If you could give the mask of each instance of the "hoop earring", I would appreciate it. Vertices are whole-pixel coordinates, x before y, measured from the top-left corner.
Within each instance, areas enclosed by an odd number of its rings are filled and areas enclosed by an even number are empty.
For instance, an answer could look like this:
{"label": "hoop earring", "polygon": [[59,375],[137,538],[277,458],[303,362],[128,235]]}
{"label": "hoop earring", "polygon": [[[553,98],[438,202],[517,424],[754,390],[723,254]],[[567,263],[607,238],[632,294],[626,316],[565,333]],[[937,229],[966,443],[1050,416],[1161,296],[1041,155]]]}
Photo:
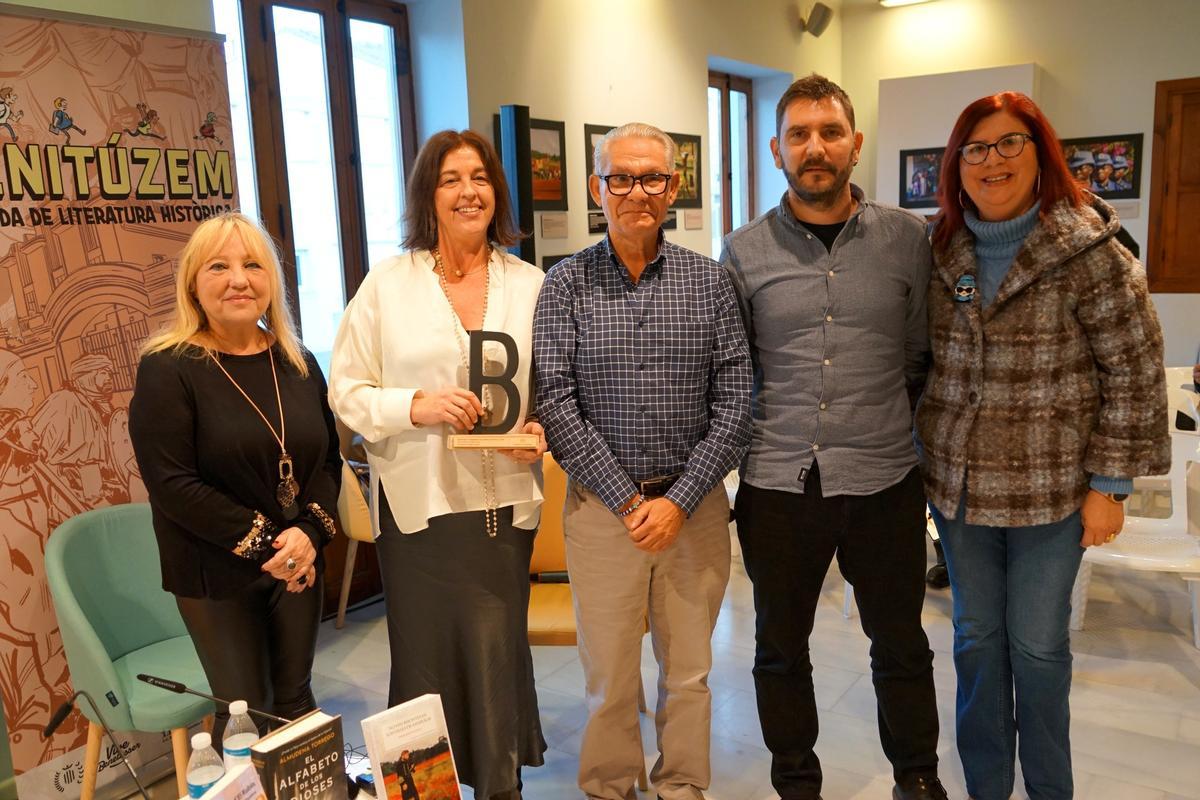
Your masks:
{"label": "hoop earring", "polygon": [[1039,170],[1036,177],[1035,188],[1034,194],[1040,198],[1041,171]]}
{"label": "hoop earring", "polygon": [[958,201],[960,208],[966,210],[967,207],[964,201],[963,196],[963,190],[960,186],[958,193]]}

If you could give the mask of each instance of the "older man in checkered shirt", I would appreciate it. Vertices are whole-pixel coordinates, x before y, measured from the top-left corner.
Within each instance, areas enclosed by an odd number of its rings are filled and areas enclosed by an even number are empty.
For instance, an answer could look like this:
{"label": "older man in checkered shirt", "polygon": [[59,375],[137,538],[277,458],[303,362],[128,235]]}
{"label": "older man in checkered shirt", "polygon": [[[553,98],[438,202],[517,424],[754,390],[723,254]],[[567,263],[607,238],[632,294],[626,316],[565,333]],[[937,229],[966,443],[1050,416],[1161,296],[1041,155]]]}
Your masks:
{"label": "older man in checkered shirt", "polygon": [[711,635],[728,579],[730,565],[729,508],[721,478],[739,463],[749,444],[751,369],[747,342],[731,280],[713,260],[665,241],[660,229],[679,186],[672,139],[657,128],[632,122],[608,133],[596,146],[590,190],[608,220],[608,237],[555,266],[546,277],[535,316],[534,343],[538,412],[552,452],[571,478],[563,518],[590,714],[581,746],[579,785],[589,798],[634,800],[634,781],[643,762],[637,707],[642,637],[646,616],[660,672],[656,717],[659,757],[650,775],[662,800],[699,800],[709,781]]}

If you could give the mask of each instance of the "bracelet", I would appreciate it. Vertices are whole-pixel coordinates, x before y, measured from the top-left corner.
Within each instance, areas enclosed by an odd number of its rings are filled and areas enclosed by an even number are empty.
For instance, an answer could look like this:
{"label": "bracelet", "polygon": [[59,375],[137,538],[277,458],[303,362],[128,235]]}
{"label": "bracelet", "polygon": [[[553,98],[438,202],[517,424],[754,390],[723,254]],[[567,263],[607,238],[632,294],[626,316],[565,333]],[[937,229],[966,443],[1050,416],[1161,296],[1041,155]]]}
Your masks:
{"label": "bracelet", "polygon": [[250,531],[237,545],[233,550],[234,554],[242,558],[255,559],[265,552],[279,530],[277,526],[260,512],[256,511]]}
{"label": "bracelet", "polygon": [[336,535],[337,529],[332,517],[327,513],[315,502],[309,502],[307,508],[320,524],[322,529],[324,543],[327,544],[333,540]]}
{"label": "bracelet", "polygon": [[626,517],[628,516],[642,505],[646,498],[639,493],[636,500],[629,507],[618,513],[622,517]]}

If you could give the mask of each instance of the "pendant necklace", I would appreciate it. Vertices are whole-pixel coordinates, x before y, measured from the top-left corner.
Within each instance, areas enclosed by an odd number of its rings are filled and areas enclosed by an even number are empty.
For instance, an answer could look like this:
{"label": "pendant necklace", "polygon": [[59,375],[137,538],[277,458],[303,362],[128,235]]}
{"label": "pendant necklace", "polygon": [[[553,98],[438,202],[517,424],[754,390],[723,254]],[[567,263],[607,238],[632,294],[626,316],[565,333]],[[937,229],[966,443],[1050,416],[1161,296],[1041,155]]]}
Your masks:
{"label": "pendant necklace", "polygon": [[292,459],[286,450],[286,427],[277,375],[273,357],[273,348],[268,346],[267,350],[269,358],[279,414],[280,428],[278,433],[258,406],[225,368],[217,357],[210,351],[210,356],[220,370],[259,415],[280,447],[280,453],[278,461],[278,472],[279,482],[276,489],[276,499],[281,509],[286,512],[293,508],[299,492],[299,486],[295,479]]}
{"label": "pendant necklace", "polygon": [[[485,522],[487,533],[490,538],[496,538],[498,531],[494,454],[493,450],[481,449],[480,454],[483,477]],[[462,366],[469,371],[469,360],[468,349],[460,331],[460,321],[454,308],[446,276],[446,272],[439,248],[434,248],[432,252],[439,280],[439,284],[447,300],[451,321],[459,351]],[[490,246],[483,264],[484,278],[483,303],[480,328],[486,319],[490,286],[490,271],[489,266],[491,251]],[[488,384],[484,384],[481,390],[480,402],[484,407],[484,419],[488,417],[490,396]],[[455,274],[458,278],[464,276],[462,270],[455,268]]]}

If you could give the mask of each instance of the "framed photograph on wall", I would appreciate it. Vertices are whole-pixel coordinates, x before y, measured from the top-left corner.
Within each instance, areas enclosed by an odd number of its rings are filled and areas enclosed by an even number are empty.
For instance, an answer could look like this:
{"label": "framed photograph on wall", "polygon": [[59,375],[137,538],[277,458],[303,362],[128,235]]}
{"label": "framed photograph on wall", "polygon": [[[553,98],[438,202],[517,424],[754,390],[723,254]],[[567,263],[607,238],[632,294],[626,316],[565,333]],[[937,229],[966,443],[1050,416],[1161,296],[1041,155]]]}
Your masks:
{"label": "framed photograph on wall", "polygon": [[531,163],[533,178],[533,203],[535,211],[564,211],[568,209],[567,192],[567,173],[565,159],[565,123],[539,119],[530,119],[530,132]]}
{"label": "framed photograph on wall", "polygon": [[599,140],[615,126],[584,124],[584,135],[585,155],[584,162],[586,166],[585,193],[588,209],[599,209],[600,207],[592,198],[588,186],[590,186],[590,178],[594,173],[593,155],[595,147]]}
{"label": "framed photograph on wall", "polygon": [[[533,205],[535,211],[564,211],[568,209],[565,152],[565,124],[561,122],[530,118],[530,138]],[[499,114],[493,114],[493,140],[498,152],[502,152],[502,140]]]}
{"label": "framed photograph on wall", "polygon": [[703,204],[701,194],[702,190],[701,171],[701,137],[686,134],[668,133],[676,143],[675,169],[680,175],[680,185],[674,208],[701,208]]}
{"label": "framed photograph on wall", "polygon": [[938,179],[945,147],[900,150],[899,188],[898,197],[900,207],[914,209],[933,208],[937,206]]}
{"label": "framed photograph on wall", "polygon": [[1130,199],[1140,197],[1141,169],[1143,158],[1143,133],[1067,139],[1060,140],[1068,166],[1077,184],[1104,199]]}

